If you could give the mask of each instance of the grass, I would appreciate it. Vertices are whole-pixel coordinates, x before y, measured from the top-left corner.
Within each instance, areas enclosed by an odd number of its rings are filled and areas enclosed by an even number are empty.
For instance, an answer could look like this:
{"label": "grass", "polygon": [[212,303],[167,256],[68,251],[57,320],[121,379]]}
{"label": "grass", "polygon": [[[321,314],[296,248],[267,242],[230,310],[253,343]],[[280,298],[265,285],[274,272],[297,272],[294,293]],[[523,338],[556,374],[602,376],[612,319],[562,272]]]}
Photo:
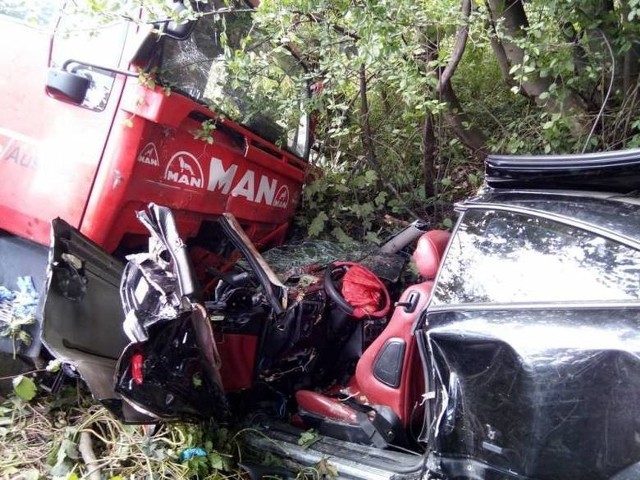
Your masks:
{"label": "grass", "polygon": [[[102,406],[94,402],[79,386],[67,388],[59,395],[40,394],[28,403],[12,395],[0,405],[0,478],[27,480],[47,478],[75,480],[80,478],[121,480],[128,479],[174,479],[179,478],[224,479],[241,479],[241,475],[235,469],[235,460],[230,451],[233,447],[239,453],[238,435],[230,438],[226,429],[212,430],[205,425],[185,424],[163,425],[157,428],[139,425],[124,425]],[[202,448],[206,454],[183,461],[180,454],[191,447]],[[227,442],[219,449],[217,442]],[[90,455],[85,454],[88,443]]]}
{"label": "grass", "polygon": [[[74,385],[67,386],[55,396],[42,391],[28,402],[15,395],[0,399],[0,480],[80,480],[194,479],[211,480],[239,480],[248,478],[238,467],[239,462],[264,463],[276,466],[284,466],[281,460],[268,453],[252,452],[244,446],[245,434],[265,435],[251,428],[232,430],[204,422],[199,424],[173,423],[156,426],[123,424],[104,407],[93,400],[79,381]],[[288,468],[298,471],[296,479],[303,480],[336,479],[337,473],[325,458],[317,466],[304,468],[287,463]],[[205,454],[183,459],[183,453],[195,447]]]}

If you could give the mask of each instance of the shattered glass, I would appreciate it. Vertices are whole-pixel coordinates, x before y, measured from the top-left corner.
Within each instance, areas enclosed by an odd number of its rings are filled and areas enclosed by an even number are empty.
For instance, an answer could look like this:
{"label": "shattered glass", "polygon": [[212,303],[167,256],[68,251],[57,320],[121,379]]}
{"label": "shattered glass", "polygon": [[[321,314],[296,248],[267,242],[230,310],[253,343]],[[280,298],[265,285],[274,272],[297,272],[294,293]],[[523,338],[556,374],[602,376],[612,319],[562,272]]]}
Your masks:
{"label": "shattered glass", "polygon": [[[404,268],[407,259],[400,255],[381,253],[377,246],[354,243],[345,244],[326,240],[308,240],[303,242],[270,249],[262,254],[266,261],[283,280],[295,277],[303,276],[308,273],[321,270],[332,262],[341,261],[357,262],[374,272],[378,276],[392,282],[397,281]],[[238,264],[246,268],[246,263],[241,262]]]}
{"label": "shattered glass", "polygon": [[[214,111],[242,124],[265,139],[279,146],[285,147],[303,158],[309,146],[308,117],[301,108],[286,119],[272,98],[272,91],[293,91],[295,96],[301,99],[306,95],[306,83],[297,81],[305,73],[294,57],[286,51],[274,61],[270,61],[244,76],[237,75],[237,63],[242,63],[244,53],[255,59],[269,44],[252,20],[252,15],[242,2],[231,2],[231,9],[238,9],[231,13],[225,3],[218,1],[200,5],[204,15],[196,24],[192,34],[187,39],[178,40],[167,37],[163,39],[162,57],[159,71],[161,80],[164,85],[210,106]],[[223,12],[210,16],[213,9]]]}

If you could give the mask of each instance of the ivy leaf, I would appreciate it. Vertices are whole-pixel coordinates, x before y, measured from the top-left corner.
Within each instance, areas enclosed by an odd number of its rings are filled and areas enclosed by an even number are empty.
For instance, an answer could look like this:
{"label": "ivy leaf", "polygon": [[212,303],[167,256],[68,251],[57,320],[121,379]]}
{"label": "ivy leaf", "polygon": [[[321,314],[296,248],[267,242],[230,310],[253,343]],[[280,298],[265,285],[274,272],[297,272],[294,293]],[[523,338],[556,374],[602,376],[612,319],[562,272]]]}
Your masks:
{"label": "ivy leaf", "polygon": [[376,196],[375,200],[374,198],[374,203],[379,207],[383,206],[385,202],[388,195],[386,192],[382,191]]}
{"label": "ivy leaf", "polygon": [[371,231],[366,233],[365,238],[368,243],[373,243],[371,244],[379,245],[381,242],[379,237],[377,233]]}
{"label": "ivy leaf", "polygon": [[25,401],[29,401],[33,399],[36,395],[37,389],[35,382],[31,379],[22,375],[14,378],[12,382],[13,386],[15,392],[18,397]]}
{"label": "ivy leaf", "polygon": [[80,454],[78,448],[75,442],[67,438],[63,440],[60,449],[64,451],[64,455],[68,458],[72,460],[77,460],[80,458]]}
{"label": "ivy leaf", "polygon": [[370,185],[375,183],[377,181],[378,177],[377,173],[373,170],[367,170],[365,173],[365,178],[366,182]]}
{"label": "ivy leaf", "polygon": [[308,228],[308,232],[311,237],[317,236],[324,231],[325,223],[328,219],[328,217],[324,211],[321,211],[313,220]]}
{"label": "ivy leaf", "polygon": [[303,446],[301,447],[307,448],[320,439],[318,434],[315,430],[311,429],[310,430],[303,432],[300,436],[298,440],[298,445]]}
{"label": "ivy leaf", "polygon": [[343,229],[339,227],[335,227],[331,232],[332,235],[341,243],[347,243],[345,244],[353,243],[354,241],[349,235],[345,233]]}
{"label": "ivy leaf", "polygon": [[224,470],[225,468],[225,463],[224,459],[220,454],[216,452],[213,452],[209,454],[209,460],[211,467],[217,470]]}

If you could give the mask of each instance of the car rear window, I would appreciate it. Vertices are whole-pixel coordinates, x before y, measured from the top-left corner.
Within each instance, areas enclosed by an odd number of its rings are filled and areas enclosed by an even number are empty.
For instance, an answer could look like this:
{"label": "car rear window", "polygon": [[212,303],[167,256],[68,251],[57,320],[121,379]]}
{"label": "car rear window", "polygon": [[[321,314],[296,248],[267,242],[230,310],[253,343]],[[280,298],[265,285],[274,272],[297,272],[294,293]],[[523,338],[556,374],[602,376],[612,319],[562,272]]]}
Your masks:
{"label": "car rear window", "polygon": [[631,301],[640,299],[640,251],[582,229],[546,219],[512,212],[470,210],[465,213],[453,238],[434,291],[432,305],[479,303],[517,303]]}

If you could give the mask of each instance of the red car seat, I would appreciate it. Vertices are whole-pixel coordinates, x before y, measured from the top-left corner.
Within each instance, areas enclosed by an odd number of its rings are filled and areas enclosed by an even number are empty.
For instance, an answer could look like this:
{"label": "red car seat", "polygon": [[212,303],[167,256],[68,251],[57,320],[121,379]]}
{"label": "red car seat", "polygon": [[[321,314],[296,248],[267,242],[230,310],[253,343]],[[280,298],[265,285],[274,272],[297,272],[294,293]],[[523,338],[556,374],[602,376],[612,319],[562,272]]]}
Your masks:
{"label": "red car seat", "polygon": [[[371,421],[368,438],[374,444],[380,444],[379,433],[388,444],[394,435],[386,435],[382,432],[376,432],[377,426],[385,427],[399,423],[398,428],[406,427],[411,423],[413,410],[421,403],[424,386],[421,363],[413,335],[414,324],[428,302],[436,275],[450,236],[448,231],[434,230],[421,235],[414,256],[418,270],[425,281],[412,286],[405,290],[397,304],[390,321],[382,332],[365,351],[357,363],[356,370],[347,387],[342,389],[343,397],[350,399],[347,403],[335,396],[306,390],[297,391],[296,396],[302,419],[313,418],[322,433],[322,425],[317,424],[320,418],[333,425],[329,434],[337,432],[336,423],[352,427],[348,440],[354,440],[353,430],[358,428],[367,430],[367,426],[363,426],[363,418]],[[356,440],[367,441],[359,436]]]}

